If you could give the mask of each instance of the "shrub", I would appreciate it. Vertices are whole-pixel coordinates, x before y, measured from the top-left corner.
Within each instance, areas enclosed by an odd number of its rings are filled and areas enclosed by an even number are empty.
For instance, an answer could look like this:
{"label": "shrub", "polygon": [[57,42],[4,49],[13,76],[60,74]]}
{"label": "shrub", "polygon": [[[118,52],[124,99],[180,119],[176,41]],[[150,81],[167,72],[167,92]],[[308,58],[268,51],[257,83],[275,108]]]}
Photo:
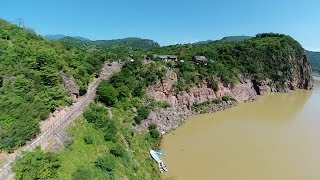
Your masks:
{"label": "shrub", "polygon": [[94,179],[94,175],[93,175],[92,171],[89,171],[91,170],[84,168],[86,167],[79,167],[72,175],[72,180],[90,180]]}
{"label": "shrub", "polygon": [[222,101],[236,101],[233,97],[229,96],[223,96],[222,99]]}
{"label": "shrub", "polygon": [[160,135],[160,133],[157,129],[153,129],[149,131],[150,134],[152,138],[157,139],[159,139]]}
{"label": "shrub", "polygon": [[150,124],[148,128],[149,130],[150,132],[150,130],[157,129],[157,125],[153,123],[151,124]]}
{"label": "shrub", "polygon": [[123,147],[123,146],[118,143],[117,143],[110,149],[110,153],[114,155],[116,157],[124,157],[126,152],[126,151]]}
{"label": "shrub", "polygon": [[208,81],[208,87],[214,90],[215,92],[219,90],[219,86],[217,80],[216,82],[213,78],[209,78]]}
{"label": "shrub", "polygon": [[81,85],[79,89],[79,95],[82,96],[86,94],[87,92],[87,86],[83,85]]}
{"label": "shrub", "polygon": [[138,114],[143,118],[141,119],[145,119],[149,116],[150,112],[150,109],[146,107],[142,106],[144,107],[142,107],[138,109]]}
{"label": "shrub", "polygon": [[123,85],[121,86],[118,88],[117,87],[118,95],[118,99],[122,99],[130,97],[131,92],[127,86]]}
{"label": "shrub", "polygon": [[93,144],[93,140],[91,136],[89,135],[88,135],[84,137],[84,140],[85,144]]}
{"label": "shrub", "polygon": [[96,128],[104,128],[106,125],[108,121],[110,121],[107,115],[107,112],[105,108],[96,104],[92,104],[89,109],[85,110],[84,115],[85,119],[90,123],[94,124]]}
{"label": "shrub", "polygon": [[218,99],[214,99],[212,102],[215,104],[221,104],[223,102],[221,98],[216,98]]}
{"label": "shrub", "polygon": [[117,160],[115,156],[111,155],[106,155],[106,156],[98,158],[96,162],[95,161],[95,166],[98,168],[110,173],[116,169],[117,164]]}
{"label": "shrub", "polygon": [[115,140],[118,129],[115,122],[111,120],[107,122],[106,126],[103,130],[105,134],[104,137],[105,140],[108,141],[113,141]]}
{"label": "shrub", "polygon": [[141,124],[142,121],[148,117],[150,113],[150,109],[146,107],[142,106],[143,107],[138,108],[137,113],[138,111],[138,115],[136,116],[135,116],[134,120],[136,124]]}
{"label": "shrub", "polygon": [[144,119],[143,120],[142,116],[138,115],[134,117],[134,120],[136,124],[141,124],[141,123]]}

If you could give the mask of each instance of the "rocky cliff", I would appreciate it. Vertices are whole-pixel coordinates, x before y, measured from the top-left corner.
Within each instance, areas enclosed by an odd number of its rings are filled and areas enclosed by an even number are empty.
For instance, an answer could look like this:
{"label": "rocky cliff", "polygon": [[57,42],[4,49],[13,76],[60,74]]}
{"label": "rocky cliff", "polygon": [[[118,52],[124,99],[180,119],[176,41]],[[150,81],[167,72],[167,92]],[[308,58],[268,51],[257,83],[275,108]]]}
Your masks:
{"label": "rocky cliff", "polygon": [[[295,62],[296,66],[290,70],[291,74],[284,82],[275,82],[269,79],[261,80],[257,80],[239,75],[239,81],[233,86],[222,83],[219,78],[214,78],[218,83],[218,87],[216,91],[208,87],[208,83],[207,79],[203,79],[199,85],[191,87],[188,91],[177,92],[174,87],[178,80],[177,74],[174,69],[168,68],[164,77],[154,85],[147,88],[147,93],[152,97],[158,101],[163,101],[169,103],[172,107],[165,109],[159,109],[150,113],[149,117],[147,118],[139,128],[140,129],[146,128],[149,124],[154,123],[158,125],[160,131],[168,131],[177,127],[189,116],[198,113],[192,109],[192,105],[215,100],[224,96],[230,96],[236,99],[237,103],[255,100],[259,95],[263,95],[272,92],[289,92],[298,89],[305,89],[310,90],[314,84],[311,75],[311,68],[306,56],[305,55],[299,60],[289,57],[289,61]],[[230,102],[222,102],[219,104],[215,104],[210,108],[210,112],[213,112],[226,109],[235,105],[236,103]]]}

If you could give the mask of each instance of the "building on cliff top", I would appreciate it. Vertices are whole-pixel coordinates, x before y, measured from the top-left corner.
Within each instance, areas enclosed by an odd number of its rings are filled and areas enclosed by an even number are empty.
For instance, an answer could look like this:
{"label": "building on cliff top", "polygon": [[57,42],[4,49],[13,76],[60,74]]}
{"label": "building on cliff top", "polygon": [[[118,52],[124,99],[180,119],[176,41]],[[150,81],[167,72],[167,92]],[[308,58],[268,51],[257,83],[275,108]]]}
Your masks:
{"label": "building on cliff top", "polygon": [[154,55],[154,58],[157,59],[164,61],[178,61],[178,56],[174,55]]}

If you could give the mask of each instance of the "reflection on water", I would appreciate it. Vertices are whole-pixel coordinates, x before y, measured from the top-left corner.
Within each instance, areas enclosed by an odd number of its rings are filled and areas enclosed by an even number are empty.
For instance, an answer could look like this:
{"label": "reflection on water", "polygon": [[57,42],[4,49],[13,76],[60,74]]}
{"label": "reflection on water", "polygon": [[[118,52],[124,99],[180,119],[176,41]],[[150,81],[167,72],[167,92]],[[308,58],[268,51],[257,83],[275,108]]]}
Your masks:
{"label": "reflection on water", "polygon": [[320,110],[319,110],[320,98],[319,83],[315,83],[315,91],[299,91],[288,94],[270,94],[260,98],[257,102],[245,103],[226,111],[210,114],[206,114],[192,117],[181,127],[164,137],[161,149],[169,154],[164,159],[170,171],[163,176],[164,179],[180,179],[184,180],[193,179],[236,180],[320,180]]}

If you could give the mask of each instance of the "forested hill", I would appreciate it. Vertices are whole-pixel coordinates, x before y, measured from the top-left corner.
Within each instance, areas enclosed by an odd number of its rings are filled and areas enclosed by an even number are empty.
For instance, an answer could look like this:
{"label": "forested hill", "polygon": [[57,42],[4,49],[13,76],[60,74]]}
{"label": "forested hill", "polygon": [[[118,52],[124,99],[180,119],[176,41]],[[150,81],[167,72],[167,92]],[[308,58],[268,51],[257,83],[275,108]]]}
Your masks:
{"label": "forested hill", "polygon": [[80,93],[84,93],[90,80],[101,68],[105,58],[98,50],[84,51],[68,51],[59,42],[48,41],[28,30],[11,24],[3,20],[0,20],[0,114],[0,150],[11,151],[17,147],[22,145],[29,139],[35,136],[39,129],[39,121],[45,119],[56,107],[70,104],[72,102],[68,92],[63,85],[62,73],[66,77],[74,77],[76,85],[80,86]]}
{"label": "forested hill", "polygon": [[318,52],[306,51],[306,53],[310,61],[312,68],[313,71],[319,74],[320,74],[320,52]]}
{"label": "forested hill", "polygon": [[[178,55],[180,59],[186,60],[186,63],[181,64],[183,72],[181,74],[183,81],[177,85],[180,89],[184,89],[188,88],[190,83],[196,83],[204,77],[213,75],[219,77],[228,84],[236,82],[238,79],[238,75],[241,74],[257,80],[272,79],[277,87],[283,86],[285,81],[294,76],[299,76],[299,69],[295,72],[291,72],[291,68],[297,69],[300,66],[296,65],[304,58],[305,51],[299,43],[289,36],[281,34],[269,33],[262,34],[259,34],[255,37],[248,40],[237,42],[231,42],[215,41],[204,44],[195,44],[177,45],[158,48],[153,50],[153,54],[169,54]],[[191,61],[193,56],[206,56],[209,60],[206,66],[199,69],[190,62],[187,67],[186,64]],[[308,76],[310,74],[304,74]]]}
{"label": "forested hill", "polygon": [[88,40],[84,41],[78,38],[70,37],[64,37],[57,40],[62,43],[68,47],[87,46],[91,45],[92,46],[96,46],[99,48],[104,48],[102,49],[108,48],[112,48],[116,46],[123,46],[132,48],[136,49],[147,50],[151,50],[149,49],[160,47],[160,45],[156,42],[152,40],[147,39],[135,38],[134,37],[130,38],[119,39],[111,40],[102,40],[92,41]]}

